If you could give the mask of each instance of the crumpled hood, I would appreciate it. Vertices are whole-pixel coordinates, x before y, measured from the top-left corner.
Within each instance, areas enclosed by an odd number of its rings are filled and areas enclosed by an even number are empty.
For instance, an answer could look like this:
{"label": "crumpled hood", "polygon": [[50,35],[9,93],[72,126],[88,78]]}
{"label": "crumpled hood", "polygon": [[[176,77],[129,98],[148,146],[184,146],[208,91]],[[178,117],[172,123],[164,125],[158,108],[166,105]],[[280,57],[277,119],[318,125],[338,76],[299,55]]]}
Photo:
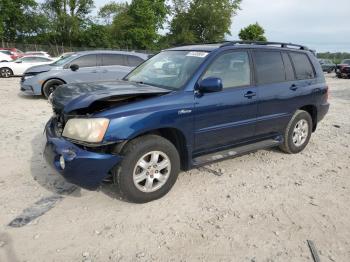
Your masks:
{"label": "crumpled hood", "polygon": [[26,73],[38,73],[50,71],[53,67],[53,66],[48,65],[50,64],[46,64],[44,65],[39,65],[28,68],[25,72]]}
{"label": "crumpled hood", "polygon": [[84,83],[67,84],[59,86],[50,97],[50,101],[55,109],[61,111],[63,108],[64,114],[78,109],[88,108],[93,103],[97,101],[106,100],[110,98],[115,98],[132,95],[159,94],[165,94],[172,91],[165,89],[143,84],[138,84],[138,83],[120,80],[121,81],[106,82]]}

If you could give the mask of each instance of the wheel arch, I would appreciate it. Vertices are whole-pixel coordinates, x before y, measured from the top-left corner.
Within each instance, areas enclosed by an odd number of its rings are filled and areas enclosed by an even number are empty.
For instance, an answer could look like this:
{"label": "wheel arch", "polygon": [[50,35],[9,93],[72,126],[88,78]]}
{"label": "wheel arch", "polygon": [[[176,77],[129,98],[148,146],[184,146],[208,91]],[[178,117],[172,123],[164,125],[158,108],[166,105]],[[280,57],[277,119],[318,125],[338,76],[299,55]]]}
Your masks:
{"label": "wheel arch", "polygon": [[312,131],[314,132],[316,130],[317,126],[317,107],[314,105],[306,105],[299,108],[299,110],[301,110],[305,111],[309,113],[312,119],[312,125],[313,123]]}
{"label": "wheel arch", "polygon": [[4,67],[0,66],[0,70],[3,69],[9,69],[11,72],[13,77],[14,73],[13,69],[7,66],[2,66]]}
{"label": "wheel arch", "polygon": [[58,77],[53,77],[51,78],[50,78],[44,81],[41,86],[41,91],[42,95],[44,95],[43,90],[44,85],[49,81],[52,80],[57,80],[61,81],[65,84],[67,84],[66,81],[65,81],[62,79]]}
{"label": "wheel arch", "polygon": [[181,163],[180,164],[182,170],[187,170],[189,167],[189,160],[188,162],[189,153],[187,149],[187,140],[185,136],[182,131],[176,128],[168,127],[164,127],[166,128],[161,128],[152,130],[139,134],[136,136],[131,138],[127,143],[123,143],[118,149],[119,152],[123,149],[128,142],[136,138],[146,135],[152,134],[160,136],[166,139],[172,143],[176,148],[179,154]]}

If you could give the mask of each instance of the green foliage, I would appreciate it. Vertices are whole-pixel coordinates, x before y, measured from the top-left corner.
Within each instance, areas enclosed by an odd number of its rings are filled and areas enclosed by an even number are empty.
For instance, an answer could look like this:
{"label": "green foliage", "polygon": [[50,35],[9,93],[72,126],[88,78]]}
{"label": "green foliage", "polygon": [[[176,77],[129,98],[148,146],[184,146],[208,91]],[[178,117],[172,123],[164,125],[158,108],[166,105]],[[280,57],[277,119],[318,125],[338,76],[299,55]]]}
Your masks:
{"label": "green foliage", "polygon": [[165,0],[133,0],[130,5],[116,16],[113,22],[113,27],[112,31],[118,45],[125,46],[129,48],[144,49],[153,49],[156,47],[156,43],[160,37],[158,30],[162,28],[163,24],[168,13],[168,8],[165,3]]}
{"label": "green foliage", "polygon": [[265,30],[257,23],[253,24],[252,24],[240,30],[239,36],[241,40],[260,41],[267,41],[267,38],[264,36]]}
{"label": "green foliage", "polygon": [[[172,5],[167,6],[166,0],[133,0],[130,4],[111,2],[99,9],[97,20],[93,21],[90,16],[93,6],[93,0],[48,0],[39,5],[35,0],[0,0],[1,13],[0,35],[4,41],[20,40],[28,42],[73,46],[100,47],[116,47],[134,49],[157,49],[174,44],[186,43],[222,41],[226,34],[230,34],[231,18],[239,8],[240,0],[172,0]],[[165,23],[170,11],[172,11],[169,34],[162,37],[159,33]]]}
{"label": "green foliage", "polygon": [[126,12],[128,8],[128,3],[119,3],[111,2],[101,7],[98,13],[99,17],[104,20],[104,24],[108,25],[112,24],[113,21],[115,17],[121,14]]}
{"label": "green foliage", "polygon": [[87,21],[88,21],[87,16],[91,11],[93,7],[93,0],[47,0],[42,6],[43,10],[49,18],[50,23],[48,25],[52,34],[51,41],[57,44],[65,43],[71,46],[79,42],[79,37],[82,29]]}
{"label": "green foliage", "polygon": [[32,31],[33,24],[32,24],[38,4],[33,0],[0,0],[0,37],[8,41],[14,41],[23,38],[25,34],[31,33]]}
{"label": "green foliage", "polygon": [[112,48],[113,46],[113,40],[111,39],[111,35],[109,34],[109,30],[106,26],[93,23],[89,23],[91,24],[87,25],[86,29],[80,33],[79,41],[76,46],[82,46],[96,48],[102,47],[107,48]]}
{"label": "green foliage", "polygon": [[182,0],[176,0],[173,10],[174,17],[170,24],[170,32],[167,37],[169,40],[170,44],[195,43],[196,42],[216,42],[223,41],[226,34],[230,35],[231,17],[235,15],[240,6],[241,0],[222,0],[218,1],[206,0],[194,0],[190,1]]}
{"label": "green foliage", "polygon": [[[129,5],[127,2],[122,3],[113,1],[108,3],[99,9],[95,18],[91,13],[94,7],[94,0],[48,0],[44,1],[34,0],[0,0],[0,38],[6,42],[14,41],[25,43],[43,44],[56,46],[104,48],[143,49],[155,50],[177,44],[200,42],[215,42],[224,40],[225,35],[229,35],[232,17],[239,8],[241,0],[132,0]],[[163,37],[160,32],[166,24],[169,28],[169,33]]]}

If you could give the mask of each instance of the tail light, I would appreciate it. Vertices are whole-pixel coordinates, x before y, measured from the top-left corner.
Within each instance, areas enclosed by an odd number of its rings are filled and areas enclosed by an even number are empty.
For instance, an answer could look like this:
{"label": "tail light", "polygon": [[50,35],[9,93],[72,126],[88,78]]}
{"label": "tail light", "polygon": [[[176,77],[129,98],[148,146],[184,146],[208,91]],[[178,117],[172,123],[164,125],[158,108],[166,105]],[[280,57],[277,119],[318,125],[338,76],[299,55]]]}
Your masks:
{"label": "tail light", "polygon": [[326,89],[326,101],[327,103],[330,96],[329,91],[329,87],[327,84]]}

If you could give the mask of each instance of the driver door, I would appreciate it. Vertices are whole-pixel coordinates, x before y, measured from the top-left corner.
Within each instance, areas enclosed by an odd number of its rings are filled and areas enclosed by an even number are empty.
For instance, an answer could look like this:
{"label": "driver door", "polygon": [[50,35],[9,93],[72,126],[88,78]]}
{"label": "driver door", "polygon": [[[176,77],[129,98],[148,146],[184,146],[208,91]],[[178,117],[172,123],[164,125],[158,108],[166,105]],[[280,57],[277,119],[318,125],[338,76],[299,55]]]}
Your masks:
{"label": "driver door", "polygon": [[[99,66],[97,66],[97,55],[95,54],[87,54],[89,55],[84,55],[79,57],[74,60],[66,67],[65,66],[64,78],[66,82],[71,83],[94,82],[100,81],[101,79],[101,70]],[[70,65],[74,65],[72,64],[78,65],[79,69],[75,71],[70,70]]]}
{"label": "driver door", "polygon": [[209,66],[201,79],[212,77],[220,78],[223,83],[223,90],[219,92],[199,94],[195,95],[195,153],[199,153],[214,150],[218,148],[239,143],[253,137],[255,133],[255,129],[257,113],[257,88],[252,84],[251,61],[248,51],[241,50],[239,51],[230,51],[219,55]]}

